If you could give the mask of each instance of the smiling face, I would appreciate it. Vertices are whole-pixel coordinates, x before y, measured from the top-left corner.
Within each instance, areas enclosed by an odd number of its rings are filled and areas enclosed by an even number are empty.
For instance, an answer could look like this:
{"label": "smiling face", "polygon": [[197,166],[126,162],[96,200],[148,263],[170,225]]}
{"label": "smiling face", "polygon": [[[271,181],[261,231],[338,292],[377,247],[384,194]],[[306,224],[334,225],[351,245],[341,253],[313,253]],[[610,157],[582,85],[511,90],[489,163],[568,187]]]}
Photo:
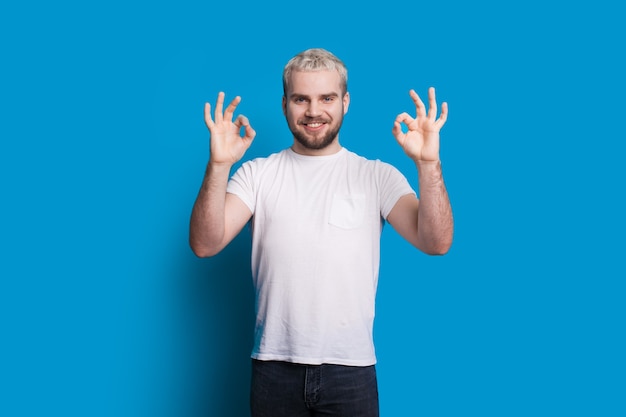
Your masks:
{"label": "smiling face", "polygon": [[283,110],[289,127],[294,137],[294,144],[292,149],[296,152],[307,155],[327,155],[335,153],[341,149],[338,139],[338,134],[349,105],[349,93],[342,95],[341,80],[338,71],[321,70],[317,71],[293,71],[290,76],[289,89],[283,99]]}

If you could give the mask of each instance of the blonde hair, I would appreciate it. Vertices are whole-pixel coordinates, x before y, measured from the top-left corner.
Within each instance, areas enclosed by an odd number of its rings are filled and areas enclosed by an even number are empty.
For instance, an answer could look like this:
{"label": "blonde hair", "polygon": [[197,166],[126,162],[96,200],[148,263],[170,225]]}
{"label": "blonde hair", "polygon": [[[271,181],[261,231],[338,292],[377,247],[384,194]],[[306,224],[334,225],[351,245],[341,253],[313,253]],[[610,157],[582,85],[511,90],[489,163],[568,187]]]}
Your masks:
{"label": "blonde hair", "polygon": [[348,78],[347,69],[344,63],[332,53],[322,48],[312,48],[301,52],[288,61],[283,70],[283,87],[285,97],[289,87],[290,76],[293,71],[314,71],[327,70],[331,71],[335,70],[339,73],[342,92],[343,96],[347,91],[347,80]]}

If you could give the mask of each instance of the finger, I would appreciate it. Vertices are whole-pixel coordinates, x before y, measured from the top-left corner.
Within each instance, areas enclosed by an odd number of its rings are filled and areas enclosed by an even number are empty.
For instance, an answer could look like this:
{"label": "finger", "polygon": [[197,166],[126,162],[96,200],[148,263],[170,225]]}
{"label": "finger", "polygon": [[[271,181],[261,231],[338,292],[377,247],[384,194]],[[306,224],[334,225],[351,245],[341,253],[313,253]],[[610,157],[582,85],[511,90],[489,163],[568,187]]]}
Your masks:
{"label": "finger", "polygon": [[392,133],[397,140],[403,133],[402,129],[401,124],[400,122],[396,120],[394,123],[392,130]]}
{"label": "finger", "polygon": [[448,104],[447,102],[443,102],[441,106],[441,114],[437,122],[439,126],[440,127],[444,125],[447,119],[448,113]]}
{"label": "finger", "polygon": [[430,87],[428,91],[429,108],[428,112],[428,116],[431,120],[435,120],[437,113],[437,107],[435,89],[434,87]]}
{"label": "finger", "polygon": [[244,139],[250,141],[255,137],[256,133],[254,129],[251,126],[247,117],[243,115],[239,115],[234,122],[235,126],[239,129],[244,127],[244,135],[241,137]]}
{"label": "finger", "polygon": [[416,90],[411,89],[409,93],[415,104],[417,117],[425,117],[426,115],[426,111],[425,106],[418,94],[414,91]]}
{"label": "finger", "polygon": [[396,117],[395,122],[396,123],[401,124],[399,123],[403,123],[408,126],[415,121],[415,119],[405,112],[403,112]]}
{"label": "finger", "polygon": [[208,103],[205,103],[204,111],[204,115],[205,123],[209,129],[210,128],[211,128],[213,124],[213,121],[210,114],[211,108],[210,103],[206,102]]}
{"label": "finger", "polygon": [[240,128],[244,126],[249,126],[250,124],[248,118],[243,115],[240,115],[235,119],[234,124],[239,128]]}
{"label": "finger", "polygon": [[241,100],[241,96],[236,96],[230,103],[226,108],[224,112],[224,119],[228,121],[231,121],[234,113],[237,107]]}
{"label": "finger", "polygon": [[216,104],[215,111],[215,121],[216,123],[220,123],[223,119],[223,114],[222,116],[223,109],[223,105],[225,94],[224,92],[219,92]]}
{"label": "finger", "polygon": [[392,129],[392,133],[397,140],[401,142],[403,135],[404,137],[404,132],[402,128],[402,123],[408,126],[409,124],[414,122],[416,120],[404,111],[403,113],[399,114],[394,121],[394,125]]}
{"label": "finger", "polygon": [[252,141],[256,135],[256,132],[249,124],[245,126],[245,135],[244,139],[250,141]]}

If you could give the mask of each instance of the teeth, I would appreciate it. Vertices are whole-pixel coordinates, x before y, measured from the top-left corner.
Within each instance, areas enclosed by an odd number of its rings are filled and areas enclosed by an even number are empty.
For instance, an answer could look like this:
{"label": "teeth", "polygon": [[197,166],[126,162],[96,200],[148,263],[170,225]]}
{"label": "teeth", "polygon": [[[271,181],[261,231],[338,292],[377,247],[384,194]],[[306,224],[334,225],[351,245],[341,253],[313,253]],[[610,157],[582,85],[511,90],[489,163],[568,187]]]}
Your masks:
{"label": "teeth", "polygon": [[313,123],[306,125],[309,127],[315,128],[318,127],[322,125],[322,123]]}

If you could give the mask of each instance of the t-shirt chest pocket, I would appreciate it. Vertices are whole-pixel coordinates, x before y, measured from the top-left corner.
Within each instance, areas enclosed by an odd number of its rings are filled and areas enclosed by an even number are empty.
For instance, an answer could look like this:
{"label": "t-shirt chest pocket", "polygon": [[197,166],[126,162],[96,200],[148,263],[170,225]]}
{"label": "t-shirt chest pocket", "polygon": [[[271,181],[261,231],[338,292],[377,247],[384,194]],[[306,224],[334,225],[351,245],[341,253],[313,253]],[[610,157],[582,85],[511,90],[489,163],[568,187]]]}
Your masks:
{"label": "t-shirt chest pocket", "polygon": [[360,227],[364,222],[366,210],[366,199],[365,194],[334,194],[332,200],[330,209],[329,222],[332,225],[345,229],[354,229]]}

